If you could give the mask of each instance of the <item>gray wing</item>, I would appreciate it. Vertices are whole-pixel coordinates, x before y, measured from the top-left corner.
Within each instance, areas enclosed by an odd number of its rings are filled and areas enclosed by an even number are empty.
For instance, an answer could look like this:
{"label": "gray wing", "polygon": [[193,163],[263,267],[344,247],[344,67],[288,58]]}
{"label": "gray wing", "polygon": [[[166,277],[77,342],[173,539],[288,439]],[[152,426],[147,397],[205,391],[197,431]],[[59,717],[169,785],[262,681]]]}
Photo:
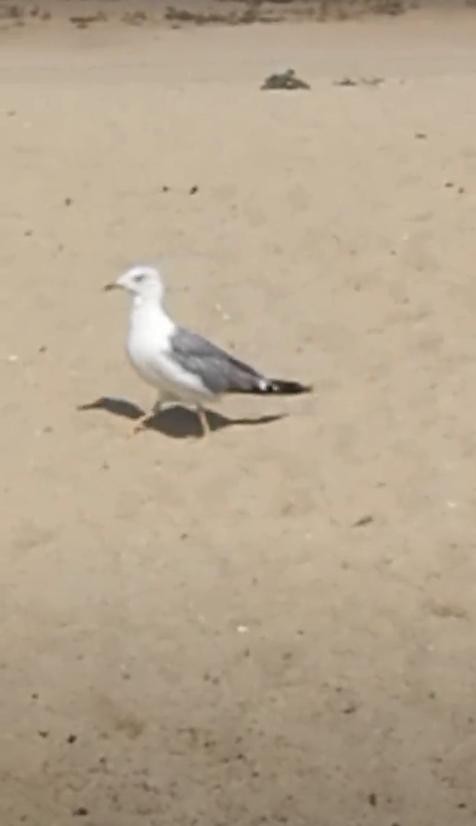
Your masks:
{"label": "gray wing", "polygon": [[247,393],[260,390],[266,381],[262,375],[248,365],[236,359],[201,336],[178,326],[170,340],[172,358],[184,369],[199,376],[202,382],[209,392],[219,395],[225,393]]}

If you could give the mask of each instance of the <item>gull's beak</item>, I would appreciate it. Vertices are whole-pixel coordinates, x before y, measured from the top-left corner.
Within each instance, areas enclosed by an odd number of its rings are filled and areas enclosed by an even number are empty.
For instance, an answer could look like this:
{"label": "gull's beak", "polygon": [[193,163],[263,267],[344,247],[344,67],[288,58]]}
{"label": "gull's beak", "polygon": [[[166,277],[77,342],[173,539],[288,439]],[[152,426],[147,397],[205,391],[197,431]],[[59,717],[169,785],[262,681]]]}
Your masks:
{"label": "gull's beak", "polygon": [[119,289],[119,285],[117,283],[113,282],[106,284],[103,288],[104,291],[110,291],[115,289]]}

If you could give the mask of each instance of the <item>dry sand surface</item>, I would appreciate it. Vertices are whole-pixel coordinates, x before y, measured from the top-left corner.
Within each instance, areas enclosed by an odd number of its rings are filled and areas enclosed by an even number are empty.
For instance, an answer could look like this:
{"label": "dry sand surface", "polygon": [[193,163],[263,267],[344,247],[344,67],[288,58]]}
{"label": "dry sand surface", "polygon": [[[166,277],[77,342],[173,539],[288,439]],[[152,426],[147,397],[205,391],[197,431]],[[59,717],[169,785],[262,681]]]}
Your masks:
{"label": "dry sand surface", "polygon": [[[421,12],[342,23],[170,28],[102,21],[83,30],[62,19],[6,21],[0,30],[1,226],[0,338],[2,498],[0,705],[0,826],[262,826],[469,826],[476,823],[475,466],[476,10]],[[144,434],[130,438],[136,407],[151,406],[154,394],[133,375],[123,354],[127,297],[101,293],[101,286],[132,261],[161,258],[169,287],[168,305],[177,317],[275,375],[315,382],[316,394],[292,399],[230,398],[218,409],[209,441],[197,440],[194,419],[184,411],[169,412]],[[264,77],[289,65],[312,86],[308,92],[260,91]],[[126,399],[127,404],[93,403],[102,397]],[[347,76],[357,85],[335,85]]]}

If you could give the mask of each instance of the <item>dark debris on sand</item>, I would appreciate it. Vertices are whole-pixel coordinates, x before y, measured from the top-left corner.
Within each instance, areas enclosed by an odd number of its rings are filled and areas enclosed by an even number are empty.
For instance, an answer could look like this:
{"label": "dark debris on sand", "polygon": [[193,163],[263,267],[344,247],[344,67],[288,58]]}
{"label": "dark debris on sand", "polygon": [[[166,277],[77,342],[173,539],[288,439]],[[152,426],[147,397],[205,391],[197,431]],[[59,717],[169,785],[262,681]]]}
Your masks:
{"label": "dark debris on sand", "polygon": [[289,69],[281,73],[276,73],[272,74],[266,78],[261,87],[261,89],[268,90],[274,90],[278,89],[291,90],[304,89],[309,90],[310,86],[308,83],[297,77],[293,69]]}

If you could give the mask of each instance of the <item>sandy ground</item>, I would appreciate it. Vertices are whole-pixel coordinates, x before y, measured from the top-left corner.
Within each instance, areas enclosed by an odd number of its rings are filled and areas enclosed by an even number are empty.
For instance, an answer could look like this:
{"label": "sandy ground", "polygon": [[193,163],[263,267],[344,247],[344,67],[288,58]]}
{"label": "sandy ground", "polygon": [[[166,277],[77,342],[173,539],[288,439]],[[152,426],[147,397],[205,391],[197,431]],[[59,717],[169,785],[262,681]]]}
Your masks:
{"label": "sandy ground", "polygon": [[[456,15],[419,13],[355,23],[171,29],[102,23],[83,30],[54,19],[0,30],[1,223],[0,339],[2,502],[0,705],[0,826],[58,826],[82,821],[89,826],[456,826],[476,823],[475,489],[476,107],[474,102],[476,11]],[[136,407],[150,406],[153,395],[132,373],[123,354],[127,298],[102,293],[100,287],[131,261],[160,258],[169,284],[169,306],[177,317],[274,374],[316,382],[316,395],[287,400],[231,398],[218,410],[208,444],[196,439],[194,419],[184,411],[167,414],[143,435],[129,439]],[[259,85],[270,72],[290,66],[312,85],[309,92],[263,92]],[[99,402],[102,397],[127,399],[131,406]],[[358,81],[354,87],[334,84],[347,76]]]}

